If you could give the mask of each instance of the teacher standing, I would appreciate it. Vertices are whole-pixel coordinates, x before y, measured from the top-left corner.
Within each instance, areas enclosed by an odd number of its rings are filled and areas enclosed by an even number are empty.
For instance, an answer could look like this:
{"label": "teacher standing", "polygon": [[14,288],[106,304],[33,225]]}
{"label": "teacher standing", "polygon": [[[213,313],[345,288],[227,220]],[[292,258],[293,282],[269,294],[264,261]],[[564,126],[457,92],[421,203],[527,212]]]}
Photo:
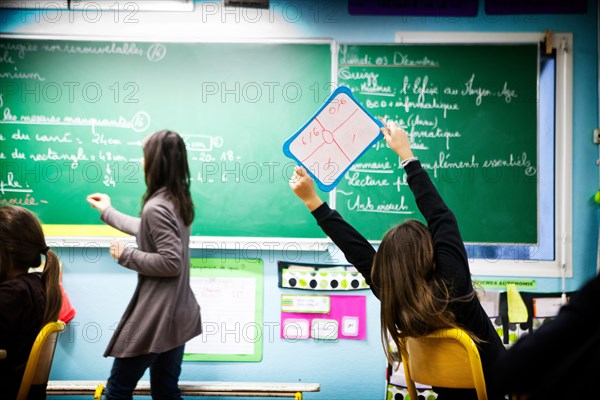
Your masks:
{"label": "teacher standing", "polygon": [[162,400],[181,399],[178,383],[184,351],[185,343],[202,332],[199,306],[190,286],[190,260],[189,249],[190,227],[194,218],[194,207],[190,193],[190,176],[185,145],[181,137],[175,132],[164,130],[155,133],[146,139],[143,147],[144,161],[144,173],[147,189],[142,199],[141,219],[126,215],[112,208],[109,195],[98,193],[89,195],[86,200],[101,213],[101,219],[110,226],[136,237],[138,248],[125,247],[122,242],[112,241],[109,254],[122,266],[138,272],[138,282],[133,297],[120,321],[104,355],[115,358],[106,389],[107,400],[130,399],[137,383],[149,367],[152,398]]}

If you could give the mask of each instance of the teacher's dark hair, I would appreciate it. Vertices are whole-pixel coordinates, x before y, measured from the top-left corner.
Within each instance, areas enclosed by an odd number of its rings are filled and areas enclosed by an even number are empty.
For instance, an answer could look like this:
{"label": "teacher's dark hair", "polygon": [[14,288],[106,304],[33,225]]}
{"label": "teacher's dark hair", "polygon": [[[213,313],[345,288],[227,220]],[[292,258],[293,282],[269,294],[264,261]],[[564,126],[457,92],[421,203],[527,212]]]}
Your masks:
{"label": "teacher's dark hair", "polygon": [[42,228],[36,216],[25,208],[14,206],[1,206],[0,211],[0,284],[10,277],[27,274],[29,269],[40,267],[44,253],[45,261],[41,275],[45,290],[45,297],[46,301],[42,324],[58,320],[62,302],[62,295],[60,289],[60,267],[59,260],[55,252],[47,247]]}
{"label": "teacher's dark hair", "polygon": [[166,188],[169,197],[186,226],[191,225],[194,218],[194,206],[190,192],[190,174],[185,143],[178,133],[168,130],[163,130],[154,133],[146,139],[143,150],[144,156],[144,170],[147,189],[141,202],[145,204],[160,188]]}

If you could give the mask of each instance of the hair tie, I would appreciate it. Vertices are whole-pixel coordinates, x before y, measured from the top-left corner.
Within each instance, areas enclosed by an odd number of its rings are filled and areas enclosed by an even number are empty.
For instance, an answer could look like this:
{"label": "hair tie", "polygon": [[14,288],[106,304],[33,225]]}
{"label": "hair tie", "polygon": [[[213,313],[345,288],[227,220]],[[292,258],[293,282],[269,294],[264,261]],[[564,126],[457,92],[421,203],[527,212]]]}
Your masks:
{"label": "hair tie", "polygon": [[45,247],[41,250],[41,254],[46,255],[47,255],[47,252],[51,249],[47,246]]}

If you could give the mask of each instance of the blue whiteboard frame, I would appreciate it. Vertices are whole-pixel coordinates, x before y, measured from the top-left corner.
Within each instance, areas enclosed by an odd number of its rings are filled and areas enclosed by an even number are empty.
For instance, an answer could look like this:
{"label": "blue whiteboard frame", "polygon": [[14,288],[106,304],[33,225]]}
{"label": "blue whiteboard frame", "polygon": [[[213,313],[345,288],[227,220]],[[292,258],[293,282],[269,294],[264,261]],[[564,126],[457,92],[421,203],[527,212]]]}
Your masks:
{"label": "blue whiteboard frame", "polygon": [[343,178],[346,173],[358,159],[378,141],[383,138],[383,134],[380,132],[360,154],[350,162],[347,168],[342,171],[335,181],[329,184],[324,183],[300,160],[290,151],[290,146],[294,139],[302,133],[306,128],[331,102],[335,97],[342,93],[347,95],[365,114],[381,128],[385,126],[382,122],[371,115],[355,98],[352,93],[351,89],[346,86],[340,86],[334,91],[317,111],[299,130],[284,142],[283,147],[283,151],[284,155],[292,159],[305,168],[309,175],[314,179],[321,190],[328,192],[335,188],[337,185]]}

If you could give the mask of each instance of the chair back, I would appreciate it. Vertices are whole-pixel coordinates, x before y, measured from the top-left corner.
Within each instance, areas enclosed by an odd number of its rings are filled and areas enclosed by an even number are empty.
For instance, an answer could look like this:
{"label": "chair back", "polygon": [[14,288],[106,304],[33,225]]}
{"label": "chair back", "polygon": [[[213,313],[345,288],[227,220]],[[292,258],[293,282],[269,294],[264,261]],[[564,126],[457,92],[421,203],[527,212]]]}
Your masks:
{"label": "chair back", "polygon": [[26,400],[32,385],[45,385],[47,384],[58,337],[58,333],[65,330],[65,324],[61,321],[47,323],[42,329],[37,336],[29,356],[21,383],[18,395],[16,400]]}
{"label": "chair back", "polygon": [[485,382],[479,354],[476,344],[466,332],[458,328],[440,330],[419,338],[404,338],[404,343],[408,354],[402,354],[402,362],[404,366],[408,389],[411,399],[418,399],[414,381],[427,385],[448,388],[472,388],[476,390],[479,400],[487,400],[487,395]]}

